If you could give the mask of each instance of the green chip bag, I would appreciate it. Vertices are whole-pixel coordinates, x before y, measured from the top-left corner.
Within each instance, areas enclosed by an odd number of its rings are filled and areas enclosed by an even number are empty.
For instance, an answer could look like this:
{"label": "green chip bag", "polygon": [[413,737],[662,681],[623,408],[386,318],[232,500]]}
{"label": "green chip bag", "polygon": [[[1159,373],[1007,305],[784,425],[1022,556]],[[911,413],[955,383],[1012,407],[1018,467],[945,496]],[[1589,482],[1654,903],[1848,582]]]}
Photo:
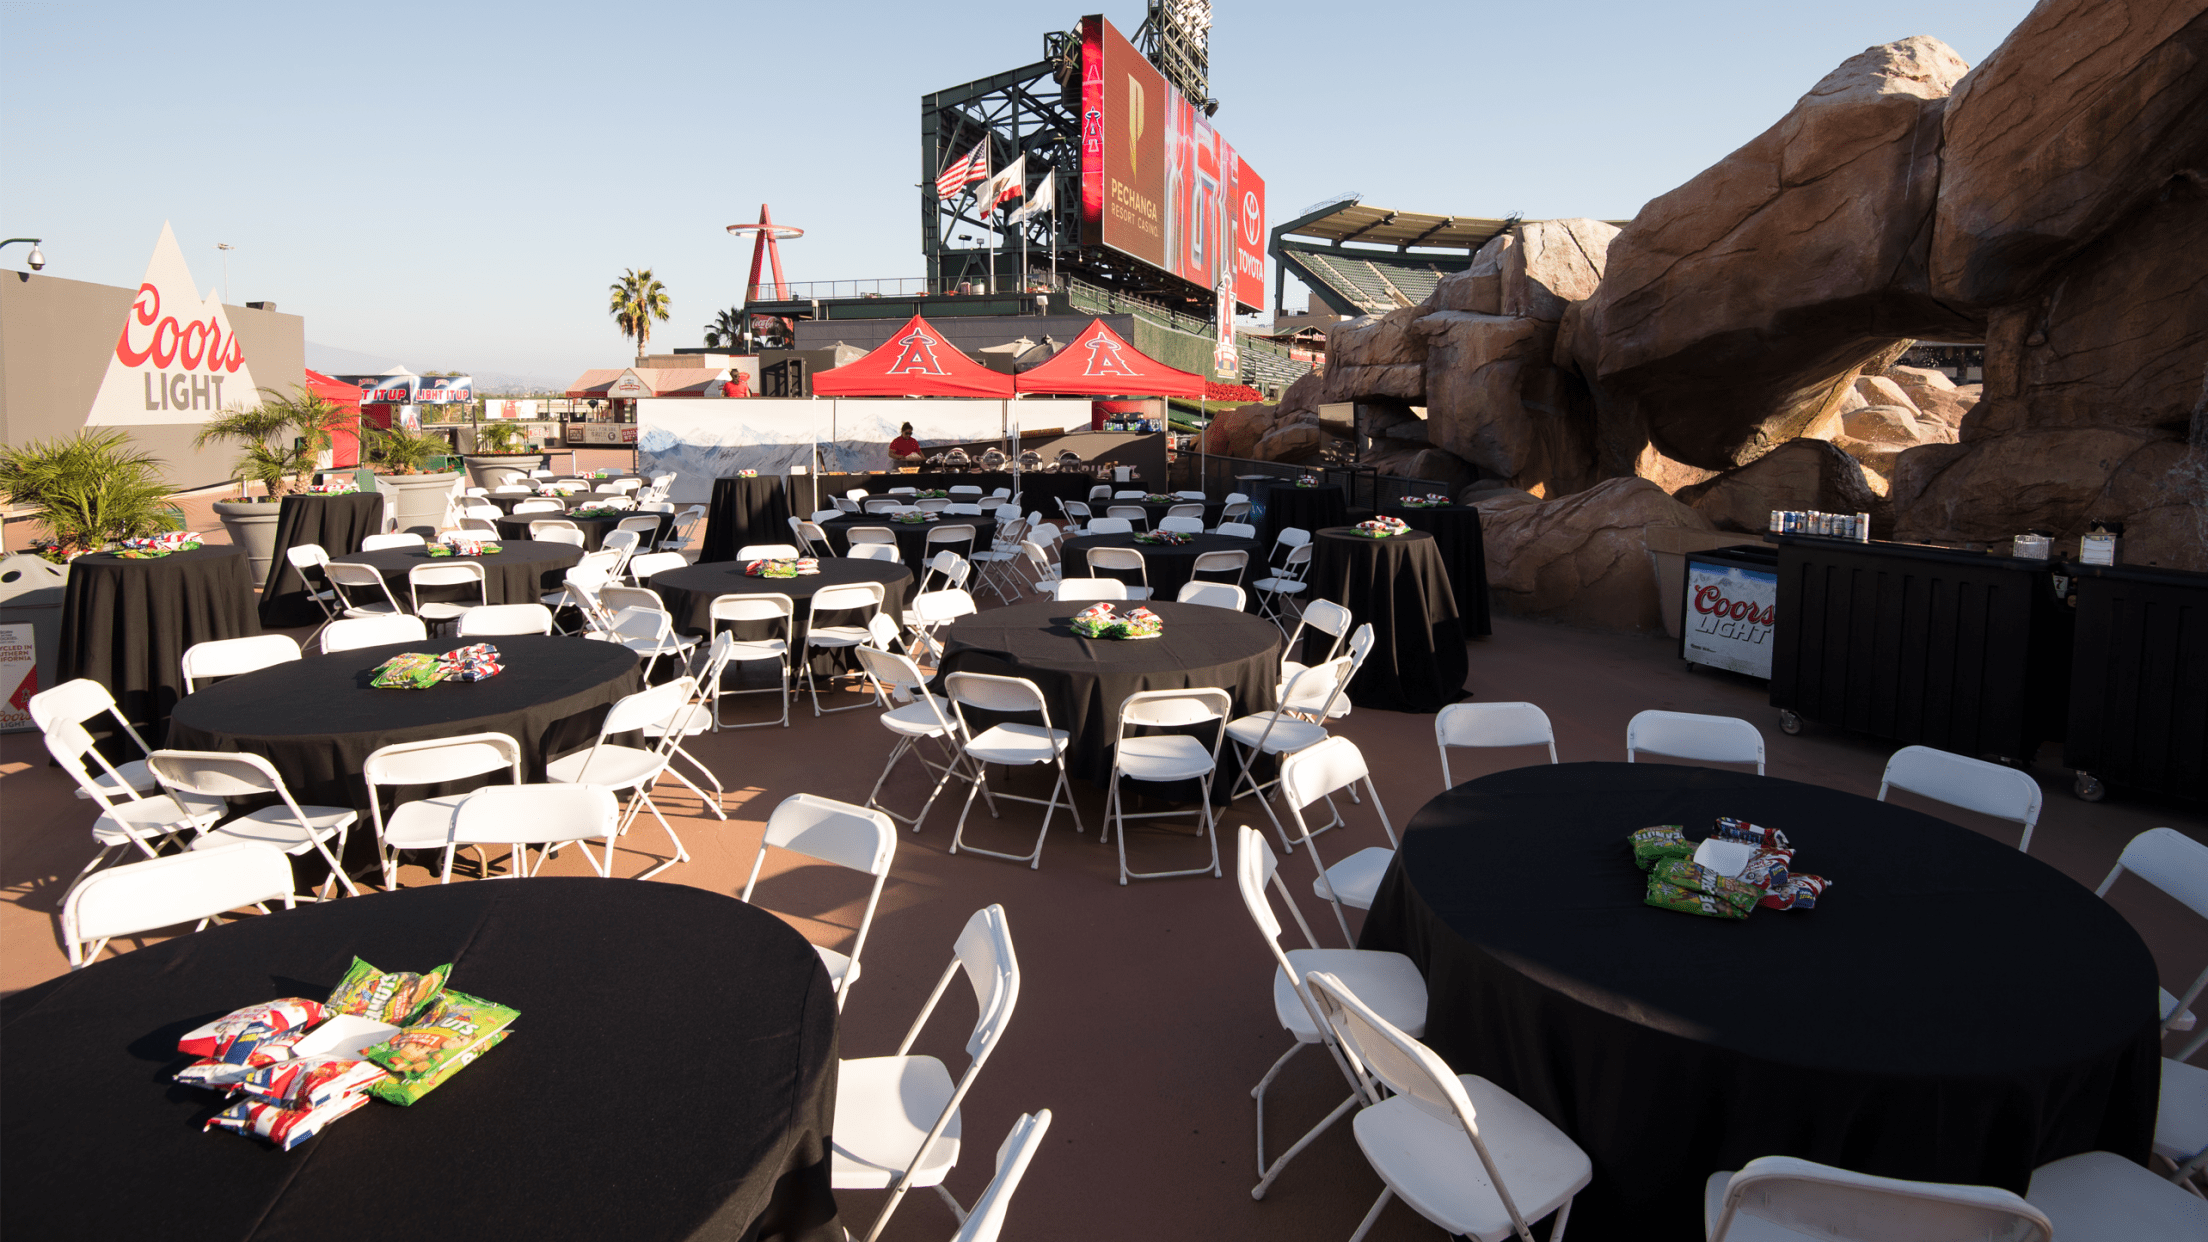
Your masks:
{"label": "green chip bag", "polygon": [[401,1031],[383,1043],[364,1049],[362,1056],[393,1072],[399,1092],[418,1098],[491,1045],[520,1014],[516,1010],[455,991],[446,990]]}
{"label": "green chip bag", "polygon": [[1759,886],[1725,876],[1688,860],[1667,857],[1657,862],[1652,878],[1688,891],[1714,897],[1746,911],[1762,900],[1766,891]]}
{"label": "green chip bag", "polygon": [[436,657],[425,653],[402,653],[377,666],[370,684],[375,688],[427,689],[441,679]]}
{"label": "green chip bag", "polygon": [[1696,846],[1683,838],[1683,825],[1663,825],[1639,829],[1629,834],[1628,840],[1633,850],[1637,866],[1644,871],[1650,871],[1660,860],[1668,858],[1692,859]]}
{"label": "green chip bag", "polygon": [[356,956],[352,965],[325,1003],[331,1015],[357,1015],[394,1026],[403,1026],[442,992],[452,966],[448,963],[422,975],[410,972],[383,972]]}
{"label": "green chip bag", "polygon": [[1693,891],[1663,881],[1653,876],[1648,880],[1645,903],[1655,907],[1722,919],[1743,920],[1748,917],[1748,909],[1737,906],[1720,897]]}
{"label": "green chip bag", "polygon": [[366,1089],[367,1094],[391,1104],[408,1106],[420,1099],[453,1075],[508,1038],[513,1032],[502,1030],[468,1050],[452,1058],[438,1071],[419,1077],[388,1076],[369,1085]]}

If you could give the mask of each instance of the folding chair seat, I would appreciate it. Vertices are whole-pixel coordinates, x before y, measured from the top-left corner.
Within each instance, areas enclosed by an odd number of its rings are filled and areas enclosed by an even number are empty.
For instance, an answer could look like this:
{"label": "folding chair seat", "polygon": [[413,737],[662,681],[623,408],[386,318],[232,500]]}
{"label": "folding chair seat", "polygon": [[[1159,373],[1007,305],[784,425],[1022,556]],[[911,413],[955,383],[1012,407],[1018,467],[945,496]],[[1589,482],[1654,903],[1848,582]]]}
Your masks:
{"label": "folding chair seat", "polygon": [[1886,766],[1877,800],[1884,801],[1889,788],[1898,788],[1946,803],[2022,824],[2024,829],[2017,848],[2026,853],[2042,807],[2042,794],[2038,783],[2028,774],[2016,769],[1915,744],[1894,752]]}
{"label": "folding chair seat", "polygon": [[630,747],[609,740],[624,733],[636,732],[668,719],[691,701],[698,684],[686,675],[617,700],[608,710],[592,747],[553,760],[545,766],[550,783],[599,786],[619,794],[625,791],[630,795],[618,831],[625,833],[640,811],[648,808],[667,834],[675,854],[634,878],[646,879],[690,857],[682,843],[651,797],[652,786],[667,768],[676,737],[663,735],[652,748]]}
{"label": "folding chair seat", "polygon": [[319,654],[328,654],[394,643],[425,642],[428,636],[427,625],[418,617],[401,614],[343,619],[333,622],[321,631]]}
{"label": "folding chair seat", "polygon": [[[1105,824],[1099,839],[1101,844],[1117,827],[1119,882],[1124,887],[1131,878],[1159,878],[1221,874],[1210,793],[1232,700],[1225,690],[1216,688],[1185,688],[1137,692],[1123,701],[1119,714]],[[1186,811],[1129,812],[1126,808],[1125,783],[1152,785],[1192,782],[1198,782],[1194,834],[1209,845],[1209,863],[1194,869],[1131,871],[1127,859],[1127,825],[1130,820],[1155,819],[1191,814]],[[1200,738],[1181,732],[1136,734],[1135,730],[1204,728],[1212,729],[1208,747]]]}
{"label": "folding chair seat", "polygon": [[359,889],[340,863],[350,827],[358,818],[351,808],[298,804],[280,776],[265,758],[253,753],[223,753],[163,749],[148,755],[148,766],[165,790],[183,804],[187,795],[205,802],[274,796],[278,803],[205,828],[189,847],[198,850],[241,841],[269,845],[295,857],[314,850],[329,865],[333,884],[341,882],[348,892],[358,896]]}
{"label": "folding chair seat", "polygon": [[1758,775],[1764,774],[1764,743],[1761,735],[1752,724],[1737,718],[1646,709],[1629,720],[1627,744],[1629,763],[1635,762],[1637,752],[1712,762],[1754,763]]}
{"label": "folding chair seat", "polygon": [[2189,1242],[2208,1235],[2208,1201],[2162,1179],[2128,1159],[2103,1150],[2073,1155],[2038,1167],[2032,1176],[2024,1199],[2047,1218],[2055,1239],[2123,1239],[2128,1242]]}
{"label": "folding chair seat", "polygon": [[849,955],[819,945],[813,946],[829,976],[840,1012],[861,972],[860,958],[896,848],[896,831],[888,816],[881,812],[801,792],[784,799],[769,816],[752,868],[739,899],[749,904],[769,848],[782,849],[871,876],[873,880]]}
{"label": "folding chair seat", "polygon": [[1704,1229],[1713,1242],[1805,1242],[1870,1242],[1938,1237],[2002,1239],[2006,1242],[2050,1242],[2047,1219],[2021,1196],[1994,1187],[1915,1181],[1873,1176],[1793,1157],[1767,1156],[1747,1161],[1739,1171],[1722,1170],[1710,1175],[1704,1186]]}
{"label": "folding chair seat", "polygon": [[467,793],[423,797],[384,808],[382,789],[446,784],[505,771],[511,785],[522,781],[520,745],[510,736],[496,731],[388,745],[374,751],[364,759],[361,771],[367,787],[383,887],[397,889],[400,852],[433,850],[447,854],[443,871],[449,883],[452,816]]}
{"label": "folding chair seat", "polygon": [[[971,783],[949,852],[956,855],[961,850],[1011,861],[1024,861],[1037,870],[1043,844],[1063,790],[1066,808],[1074,820],[1077,833],[1083,830],[1063,759],[1071,734],[1052,727],[1047,701],[1035,683],[1026,679],[960,672],[943,676],[944,695],[951,701],[959,728],[960,754]],[[995,801],[1008,800],[1046,807],[1032,852],[1020,856],[968,845],[962,833],[976,794],[982,795],[993,818],[1000,818]],[[992,763],[1010,767],[1045,766],[1055,771],[1051,794],[1045,799],[992,790],[985,765]],[[976,734],[966,716],[968,708],[997,714],[1038,716],[1039,724],[1005,721]]]}
{"label": "folding chair seat", "polygon": [[[786,729],[789,724],[789,705],[792,692],[791,639],[794,633],[794,600],[782,593],[722,594],[708,604],[709,623],[714,631],[712,657],[725,670],[727,663],[752,664],[774,662],[779,676],[775,687],[747,690],[727,690],[718,675],[705,678],[704,684],[712,704],[715,729],[760,727],[778,723]],[[720,699],[725,696],[776,692],[780,710],[778,719],[730,725],[720,712]],[[770,633],[763,637],[739,637],[734,630],[723,630],[722,625],[762,625],[779,628],[779,634]]]}
{"label": "folding chair seat", "polygon": [[281,634],[263,634],[248,637],[204,641],[185,648],[181,658],[181,672],[187,695],[199,689],[197,682],[239,675],[303,658],[297,640]]}
{"label": "folding chair seat", "polygon": [[281,899],[287,909],[294,906],[291,865],[280,851],[259,844],[233,843],[225,846],[124,864],[83,878],[65,895],[61,917],[62,937],[72,971],[83,968],[98,957],[111,939],[195,921],[195,932],[225,912],[250,907],[267,914],[266,902]]}

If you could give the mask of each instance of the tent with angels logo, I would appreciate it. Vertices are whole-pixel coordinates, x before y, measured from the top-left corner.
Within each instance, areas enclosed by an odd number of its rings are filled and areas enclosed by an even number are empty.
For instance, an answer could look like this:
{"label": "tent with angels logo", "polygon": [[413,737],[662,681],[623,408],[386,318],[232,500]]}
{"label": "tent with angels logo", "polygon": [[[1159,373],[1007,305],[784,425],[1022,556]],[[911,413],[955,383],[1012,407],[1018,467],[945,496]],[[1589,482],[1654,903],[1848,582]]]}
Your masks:
{"label": "tent with angels logo", "polygon": [[1170,367],[1141,353],[1112,331],[1100,317],[1063,350],[1041,363],[1012,377],[1021,395],[1054,395],[1177,397],[1201,399],[1205,394],[1205,377]]}
{"label": "tent with angels logo", "polygon": [[968,357],[917,313],[882,345],[851,363],[815,374],[811,388],[818,397],[888,397],[921,396],[980,398],[1008,398],[1013,396],[1013,376],[991,370]]}

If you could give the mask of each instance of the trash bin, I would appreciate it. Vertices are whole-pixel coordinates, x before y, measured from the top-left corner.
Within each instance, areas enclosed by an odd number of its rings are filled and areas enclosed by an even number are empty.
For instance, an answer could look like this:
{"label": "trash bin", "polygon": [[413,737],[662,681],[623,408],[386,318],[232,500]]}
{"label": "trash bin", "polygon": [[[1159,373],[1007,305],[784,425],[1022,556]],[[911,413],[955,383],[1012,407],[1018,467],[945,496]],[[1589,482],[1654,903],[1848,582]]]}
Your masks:
{"label": "trash bin", "polygon": [[16,554],[0,558],[0,732],[17,732],[35,729],[27,710],[28,697],[55,685],[60,623],[68,570],[31,554]]}
{"label": "trash bin", "polygon": [[1778,593],[1778,559],[1776,550],[1757,543],[1686,552],[1677,608],[1680,618],[1680,656],[1686,663],[1724,669],[1767,680],[1772,677],[1772,657]]}
{"label": "trash bin", "polygon": [[2059,571],[2070,578],[2075,621],[2063,763],[2077,772],[2075,792],[2091,802],[2104,797],[2106,785],[2193,798],[2208,797],[2208,574],[2143,566],[2098,566],[2071,562]]}

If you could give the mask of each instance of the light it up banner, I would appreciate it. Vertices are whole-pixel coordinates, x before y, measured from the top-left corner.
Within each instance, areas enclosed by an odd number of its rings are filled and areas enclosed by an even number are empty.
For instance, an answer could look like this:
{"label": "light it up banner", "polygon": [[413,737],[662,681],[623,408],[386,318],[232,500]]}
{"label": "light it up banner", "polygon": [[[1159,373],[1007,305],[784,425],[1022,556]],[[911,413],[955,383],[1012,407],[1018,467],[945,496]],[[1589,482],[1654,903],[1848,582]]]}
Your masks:
{"label": "light it up banner", "polygon": [[122,323],[86,425],[200,424],[226,408],[259,405],[260,398],[240,346],[218,297],[198,295],[170,226],[165,222],[141,285]]}

